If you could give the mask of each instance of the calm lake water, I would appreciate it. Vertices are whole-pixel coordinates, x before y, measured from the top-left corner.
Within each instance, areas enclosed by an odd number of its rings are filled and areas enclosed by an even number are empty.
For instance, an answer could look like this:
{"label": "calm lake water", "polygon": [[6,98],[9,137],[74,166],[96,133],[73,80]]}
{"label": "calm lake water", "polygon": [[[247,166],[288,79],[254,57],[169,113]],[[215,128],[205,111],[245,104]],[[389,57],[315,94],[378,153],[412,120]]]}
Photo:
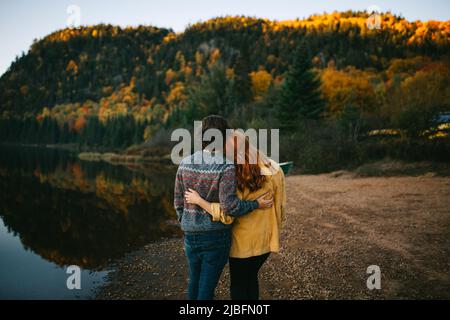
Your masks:
{"label": "calm lake water", "polygon": [[[177,234],[177,229],[172,224],[175,214],[172,204],[174,169],[161,166],[139,167],[131,168],[99,162],[86,162],[78,160],[75,154],[64,151],[20,147],[0,147],[0,299],[84,299],[93,297],[93,290],[103,283],[108,272],[107,267],[110,261],[161,237]],[[81,290],[68,290],[66,284],[67,278],[66,267],[74,264],[81,268]]]}

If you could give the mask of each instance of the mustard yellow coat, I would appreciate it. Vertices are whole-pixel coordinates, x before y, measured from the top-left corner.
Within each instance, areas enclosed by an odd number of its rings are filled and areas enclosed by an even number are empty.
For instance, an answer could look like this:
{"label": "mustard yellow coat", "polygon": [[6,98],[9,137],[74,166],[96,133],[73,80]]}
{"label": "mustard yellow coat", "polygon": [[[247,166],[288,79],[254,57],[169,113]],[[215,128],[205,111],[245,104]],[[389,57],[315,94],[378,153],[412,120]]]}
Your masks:
{"label": "mustard yellow coat", "polygon": [[235,218],[227,215],[221,210],[219,203],[212,203],[211,208],[209,212],[212,216],[213,221],[221,221],[222,223],[229,224],[233,223],[232,230],[232,240],[230,253],[230,257],[239,258],[246,258],[261,255],[270,252],[278,252],[280,248],[280,234],[285,215],[286,196],[285,189],[285,179],[283,171],[276,162],[271,161],[271,168],[264,167],[260,168],[267,177],[267,181],[261,189],[253,192],[246,190],[237,193],[239,198],[245,200],[254,200],[265,193],[270,191],[273,195],[274,203],[271,208],[261,209],[257,209],[243,216]]}

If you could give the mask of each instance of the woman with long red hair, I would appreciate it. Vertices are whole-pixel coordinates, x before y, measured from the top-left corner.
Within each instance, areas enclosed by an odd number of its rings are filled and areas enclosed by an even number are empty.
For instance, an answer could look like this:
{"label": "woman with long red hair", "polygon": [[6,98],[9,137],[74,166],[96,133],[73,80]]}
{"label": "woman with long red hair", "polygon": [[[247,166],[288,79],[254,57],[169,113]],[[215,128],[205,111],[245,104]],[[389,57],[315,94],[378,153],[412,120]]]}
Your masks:
{"label": "woman with long red hair", "polygon": [[226,148],[227,156],[231,153],[236,167],[236,173],[238,197],[244,200],[253,200],[269,192],[273,197],[273,206],[269,208],[257,209],[246,215],[236,218],[226,215],[220,207],[220,203],[211,203],[203,199],[196,191],[191,189],[185,192],[185,197],[188,203],[196,204],[212,215],[212,221],[220,221],[226,224],[232,224],[232,240],[229,259],[230,275],[230,286],[231,300],[259,300],[258,272],[271,253],[279,251],[280,245],[279,237],[285,214],[285,182],[283,172],[277,163],[267,157],[250,143],[247,137],[239,131],[235,131],[231,139],[227,144]]}

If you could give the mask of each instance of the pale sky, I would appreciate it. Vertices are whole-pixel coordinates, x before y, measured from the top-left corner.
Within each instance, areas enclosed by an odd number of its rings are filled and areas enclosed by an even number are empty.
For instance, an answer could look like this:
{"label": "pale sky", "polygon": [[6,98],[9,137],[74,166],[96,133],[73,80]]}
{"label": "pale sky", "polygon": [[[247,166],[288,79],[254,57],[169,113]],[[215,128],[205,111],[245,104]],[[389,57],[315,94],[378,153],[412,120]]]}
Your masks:
{"label": "pale sky", "polygon": [[125,26],[150,25],[161,27],[171,28],[176,31],[182,31],[189,24],[219,16],[230,15],[243,15],[280,20],[303,18],[315,13],[351,10],[364,10],[375,5],[383,11],[390,11],[396,14],[400,14],[409,20],[450,20],[449,13],[450,2],[446,0],[430,0],[426,1],[414,0],[352,0],[333,0],[231,0],[219,1],[205,0],[52,0],[0,0],[0,41],[1,45],[0,56],[0,75],[6,71],[15,57],[23,52],[27,52],[34,39],[40,39],[52,32],[66,27],[69,16],[67,9],[71,4],[80,7],[80,15],[81,25],[89,25],[103,23]]}

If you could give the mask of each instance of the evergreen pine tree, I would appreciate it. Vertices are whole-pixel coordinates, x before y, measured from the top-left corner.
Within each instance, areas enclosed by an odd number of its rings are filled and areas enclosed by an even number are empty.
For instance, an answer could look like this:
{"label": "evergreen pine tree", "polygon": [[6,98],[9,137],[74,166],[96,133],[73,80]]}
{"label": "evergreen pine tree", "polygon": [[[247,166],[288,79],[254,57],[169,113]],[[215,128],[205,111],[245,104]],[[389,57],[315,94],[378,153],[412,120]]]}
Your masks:
{"label": "evergreen pine tree", "polygon": [[303,41],[296,50],[293,63],[282,85],[280,95],[277,104],[277,116],[281,124],[281,127],[286,129],[291,130],[297,127],[299,121],[306,119],[319,119],[323,113],[324,109],[324,102],[320,95],[320,81],[312,70],[312,65],[308,49]]}
{"label": "evergreen pine tree", "polygon": [[69,127],[67,122],[64,122],[63,125],[61,133],[59,140],[60,143],[66,143],[71,142],[70,140],[70,136]]}
{"label": "evergreen pine tree", "polygon": [[248,46],[245,42],[245,37],[244,40],[244,44],[241,49],[234,67],[235,79],[236,95],[236,99],[238,104],[245,104],[251,102],[252,98],[251,84],[251,80],[249,75],[250,71],[249,62],[250,56],[249,58]]}

